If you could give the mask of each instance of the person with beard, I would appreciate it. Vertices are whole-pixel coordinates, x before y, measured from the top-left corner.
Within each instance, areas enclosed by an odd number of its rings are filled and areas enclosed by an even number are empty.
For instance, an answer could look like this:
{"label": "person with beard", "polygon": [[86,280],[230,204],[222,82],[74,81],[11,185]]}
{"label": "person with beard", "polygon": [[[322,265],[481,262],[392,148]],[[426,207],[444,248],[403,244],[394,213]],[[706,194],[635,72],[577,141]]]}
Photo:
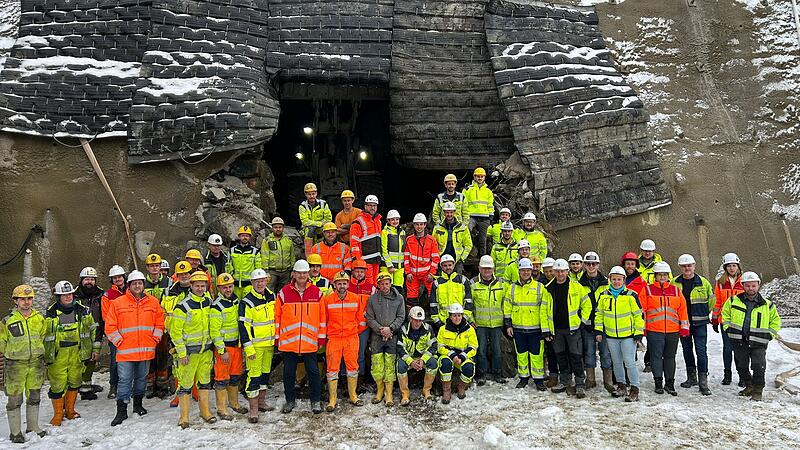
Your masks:
{"label": "person with beard", "polygon": [[263,264],[262,268],[269,274],[269,279],[267,288],[272,292],[279,292],[282,287],[291,281],[291,277],[292,267],[296,259],[294,245],[291,239],[284,234],[284,220],[279,217],[274,217],[271,222],[272,232],[262,241],[261,248],[261,256]]}
{"label": "person with beard", "polygon": [[[105,323],[112,302],[126,293],[127,285],[125,275],[125,271],[120,265],[114,265],[109,270],[109,278],[112,286],[104,293],[101,299],[101,314],[103,323]],[[117,349],[115,345],[109,339],[109,362],[110,384],[107,398],[112,399],[117,398],[118,376],[116,357]]]}
{"label": "person with beard", "polygon": [[[169,369],[172,365],[172,357],[170,350],[172,344],[169,332],[172,324],[172,318],[175,307],[191,294],[191,265],[185,261],[179,261],[175,268],[175,275],[178,281],[171,286],[160,303],[165,314],[165,328],[166,334],[157,347],[155,360],[151,364],[151,372],[155,371],[159,374],[153,385],[148,379],[148,389],[147,398],[151,398],[157,395],[162,398],[168,395],[172,389],[164,384],[168,382],[169,376]],[[179,402],[177,394],[171,401],[171,406],[177,407]]]}
{"label": "person with beard", "polygon": [[79,390],[81,400],[94,400],[98,398],[96,392],[102,392],[103,388],[98,385],[92,385],[92,376],[96,368],[96,364],[99,359],[101,345],[104,335],[104,327],[101,308],[101,301],[104,291],[96,286],[97,274],[96,268],[91,267],[84,267],[79,274],[80,279],[78,288],[74,295],[76,300],[90,309],[94,322],[98,324],[94,334],[93,350],[90,358],[84,361],[85,367],[82,378],[82,385]]}
{"label": "person with beard", "polygon": [[203,259],[211,277],[214,288],[216,289],[216,283],[218,276],[225,272],[225,271],[229,258],[228,254],[223,249],[223,238],[218,234],[213,234],[208,237],[207,244],[207,251]]}
{"label": "person with beard", "polygon": [[247,294],[251,285],[250,276],[253,270],[261,268],[263,265],[262,256],[258,248],[251,244],[253,236],[253,229],[245,224],[238,229],[238,240],[230,251],[230,257],[225,272],[233,276],[235,281],[234,286],[234,292],[237,297],[241,299]]}
{"label": "person with beard", "polygon": [[372,331],[372,336],[370,341],[371,359],[371,373],[377,385],[376,395],[372,400],[373,404],[379,403],[383,399],[386,405],[390,407],[394,405],[392,393],[396,374],[397,350],[397,341],[400,329],[405,319],[405,302],[402,296],[392,285],[392,277],[386,272],[381,272],[378,276],[378,291],[369,297],[366,314],[367,324]]}

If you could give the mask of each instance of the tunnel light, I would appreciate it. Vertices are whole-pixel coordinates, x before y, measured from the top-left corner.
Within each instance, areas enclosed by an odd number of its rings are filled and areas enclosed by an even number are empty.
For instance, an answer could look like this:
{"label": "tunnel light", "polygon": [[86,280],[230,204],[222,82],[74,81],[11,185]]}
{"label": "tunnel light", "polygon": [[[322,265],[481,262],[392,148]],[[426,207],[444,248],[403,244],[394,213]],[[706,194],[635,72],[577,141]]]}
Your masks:
{"label": "tunnel light", "polygon": [[363,161],[367,159],[368,157],[368,155],[366,151],[360,151],[359,156],[359,158]]}
{"label": "tunnel light", "polygon": [[308,136],[310,136],[314,133],[314,129],[312,127],[308,127],[308,126],[303,128],[303,133]]}
{"label": "tunnel light", "polygon": [[304,157],[303,153],[299,152],[295,153],[296,160],[301,160],[301,162],[304,158]]}

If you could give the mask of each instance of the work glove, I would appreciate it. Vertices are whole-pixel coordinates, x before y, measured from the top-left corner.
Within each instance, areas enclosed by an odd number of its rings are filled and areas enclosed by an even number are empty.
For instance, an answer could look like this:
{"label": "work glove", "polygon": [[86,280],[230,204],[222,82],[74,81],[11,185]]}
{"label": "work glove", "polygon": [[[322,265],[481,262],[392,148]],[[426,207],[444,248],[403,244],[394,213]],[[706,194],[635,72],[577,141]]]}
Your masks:
{"label": "work glove", "polygon": [[550,332],[546,332],[542,334],[543,339],[547,341],[553,340],[552,339],[553,337],[551,333]]}
{"label": "work glove", "polygon": [[719,319],[717,318],[712,318],[711,321],[712,327],[714,332],[719,333]]}
{"label": "work glove", "polygon": [[690,330],[688,329],[681,329],[679,333],[680,335],[680,337],[688,337],[690,334]]}
{"label": "work glove", "polygon": [[325,338],[318,338],[318,345],[320,348],[325,346],[327,342],[327,339]]}

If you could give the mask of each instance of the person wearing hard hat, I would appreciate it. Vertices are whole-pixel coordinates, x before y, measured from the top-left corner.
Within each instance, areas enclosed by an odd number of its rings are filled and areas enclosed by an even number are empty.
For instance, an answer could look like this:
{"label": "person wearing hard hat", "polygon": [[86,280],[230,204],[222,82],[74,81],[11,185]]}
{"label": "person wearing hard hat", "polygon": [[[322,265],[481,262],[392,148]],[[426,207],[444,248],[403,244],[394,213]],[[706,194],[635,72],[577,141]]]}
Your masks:
{"label": "person wearing hard hat", "polygon": [[674,396],[678,395],[674,388],[675,364],[675,358],[680,337],[688,337],[690,333],[689,321],[686,303],[680,288],[671,283],[671,269],[667,263],[661,261],[653,264],[654,282],[646,287],[641,299],[646,325],[647,344],[650,355],[651,369],[653,374],[656,394],[662,394],[666,392]]}
{"label": "person wearing hard hat", "polygon": [[499,221],[495,223],[488,227],[487,232],[487,239],[486,243],[487,247],[487,251],[490,251],[494,244],[500,241],[501,233],[501,228],[504,223],[511,221],[511,212],[509,208],[504,207],[499,210]]}
{"label": "person wearing hard hat", "polygon": [[437,242],[437,245],[440,250],[440,256],[449,255],[454,258],[456,267],[455,271],[459,273],[463,273],[463,266],[472,249],[472,241],[469,230],[466,225],[458,221],[455,215],[456,211],[456,207],[454,203],[450,202],[446,202],[442,208],[444,212],[444,221],[434,226],[432,233]]}
{"label": "person wearing hard hat", "polygon": [[550,389],[555,393],[565,392],[578,398],[585,398],[585,374],[583,360],[581,327],[589,325],[592,308],[592,304],[586,289],[577,282],[569,278],[570,269],[567,261],[563,259],[557,259],[553,266],[555,277],[546,287],[551,295],[543,305],[547,320],[541,324],[544,338],[552,342],[558,360],[559,374],[559,383]]}
{"label": "person wearing hard hat", "polygon": [[366,315],[367,325],[372,332],[370,343],[371,359],[371,374],[377,386],[376,395],[372,400],[373,404],[385,401],[386,406],[393,407],[393,386],[396,376],[397,350],[397,342],[399,331],[405,320],[405,303],[403,297],[391,284],[391,277],[388,273],[384,272],[378,275],[378,290],[370,296],[367,304]]}
{"label": "person wearing hard hat", "polygon": [[166,260],[162,259],[161,263],[160,272],[162,276],[168,279],[170,279],[170,272],[171,268],[169,262]]}
{"label": "person wearing hard hat", "polygon": [[161,256],[155,253],[150,253],[145,259],[145,263],[146,271],[144,285],[145,293],[154,297],[160,302],[166,292],[172,284],[170,277],[161,273],[161,266],[163,261]]}
{"label": "person wearing hard hat", "polygon": [[262,253],[252,244],[253,234],[253,229],[245,224],[238,229],[238,239],[230,249],[230,257],[225,272],[233,276],[235,281],[234,286],[234,292],[239,299],[244,298],[251,284],[250,280],[250,276],[253,270],[263,267]]}
{"label": "person wearing hard hat", "polygon": [[[311,250],[311,254],[319,255],[321,262],[321,276],[326,279],[330,280],[339,272],[344,270],[349,272],[352,268],[352,257],[348,243],[340,242],[337,238],[337,226],[331,222],[326,222],[323,226],[323,240],[313,246]],[[312,256],[309,255],[309,262]]]}
{"label": "person wearing hard hat", "polygon": [[493,245],[490,254],[494,261],[497,273],[505,273],[507,266],[512,262],[518,259],[518,243],[513,237],[513,232],[514,228],[511,222],[507,221],[502,224],[501,229],[500,240]]}
{"label": "person wearing hard hat", "polygon": [[523,217],[521,228],[515,230],[515,233],[519,233],[513,237],[519,241],[525,239],[531,246],[531,258],[536,257],[542,260],[547,256],[548,250],[548,244],[544,233],[536,228],[536,215],[532,212],[527,212]]}
{"label": "person wearing hard hat", "polygon": [[508,282],[513,283],[519,280],[519,261],[523,259],[529,259],[532,264],[532,278],[537,281],[541,275],[541,269],[542,263],[539,257],[532,257],[530,245],[527,240],[523,239],[517,242],[517,254],[518,258],[507,265],[503,276]]}
{"label": "person wearing hard hat", "polygon": [[184,429],[189,428],[189,396],[196,381],[198,392],[198,403],[201,418],[207,423],[213,423],[218,420],[211,412],[209,404],[210,391],[212,387],[211,374],[213,363],[213,344],[210,333],[211,300],[208,295],[208,281],[205,272],[193,272],[190,278],[190,292],[173,310],[168,331],[175,349],[175,355],[178,359],[176,374],[179,387],[177,391],[180,411],[179,426]]}
{"label": "person wearing hard hat", "polygon": [[294,264],[292,282],[283,287],[277,297],[275,308],[275,324],[278,347],[283,359],[283,376],[285,403],[281,411],[285,414],[290,413],[296,406],[295,380],[298,362],[303,362],[309,377],[311,410],[315,414],[322,413],[321,396],[321,382],[319,368],[317,364],[317,351],[327,343],[327,316],[320,289],[308,282],[309,265],[306,260],[300,259]]}
{"label": "person wearing hard hat", "polygon": [[450,304],[457,303],[463,306],[465,310],[464,314],[470,322],[473,318],[473,307],[471,293],[471,281],[465,276],[455,272],[455,261],[451,255],[443,255],[440,260],[440,265],[441,273],[434,281],[432,285],[430,297],[430,312],[435,332],[446,322],[448,315],[448,309]]}
{"label": "person wearing hard hat", "polygon": [[736,367],[740,380],[744,382],[744,389],[737,395],[751,398],[755,401],[761,401],[765,384],[765,374],[767,361],[766,354],[768,344],[774,337],[778,336],[781,326],[781,319],[774,303],[760,293],[761,281],[759,276],[753,272],[745,272],[740,278],[745,292],[734,295],[723,305],[722,314],[722,323],[733,344]]}
{"label": "person wearing hard hat", "polygon": [[400,227],[400,215],[398,211],[393,209],[387,213],[387,224],[382,231],[382,262],[385,266],[387,271],[392,277],[392,285],[402,293],[405,278],[404,274],[403,257],[403,246],[406,239],[406,231]]}
{"label": "person wearing hard hat", "polygon": [[[655,263],[663,261],[662,256],[656,252],[656,246],[653,240],[645,239],[640,244],[640,252],[638,255],[638,259],[640,264],[639,269],[640,274],[647,284],[652,284],[654,281],[654,274],[653,269]],[[673,276],[670,273],[670,278]]]}
{"label": "person wearing hard hat", "polygon": [[464,201],[464,214],[469,217],[468,227],[472,236],[472,240],[477,250],[477,256],[482,256],[488,253],[486,241],[487,230],[494,216],[494,195],[485,182],[486,174],[485,168],[477,167],[473,173],[473,181],[463,189]]}
{"label": "person wearing hard hat", "polygon": [[350,243],[350,227],[357,216],[361,214],[362,210],[353,206],[355,198],[353,191],[349,190],[344,190],[341,194],[341,201],[344,208],[336,214],[334,223],[338,240],[343,243],[349,245]]}
{"label": "person wearing hard hat", "polygon": [[117,389],[116,414],[111,423],[112,427],[118,425],[128,418],[127,405],[133,397],[133,412],[141,416],[148,413],[142,405],[146,387],[150,361],[155,357],[157,344],[164,336],[164,317],[158,300],[144,291],[145,275],[135,269],[128,277],[128,290],[109,304],[105,323],[105,332],[110,342],[117,350],[117,369],[119,373],[119,382]]}
{"label": "person wearing hard hat", "polygon": [[93,350],[89,359],[84,361],[85,368],[82,378],[82,384],[78,391],[82,400],[96,400],[98,397],[96,393],[103,390],[102,386],[92,384],[92,377],[96,368],[96,364],[99,359],[102,341],[105,336],[101,302],[104,291],[97,286],[97,272],[95,268],[91,267],[84,267],[79,274],[79,282],[74,295],[76,301],[77,301],[90,309],[93,319],[97,326],[93,334]]}
{"label": "person wearing hard hat", "polygon": [[633,252],[627,252],[623,254],[620,264],[626,272],[626,288],[630,289],[637,293],[641,299],[645,290],[647,283],[641,275],[639,270],[640,264],[638,256]]}
{"label": "person wearing hard hat", "polygon": [[[273,411],[275,409],[266,402],[266,392],[274,354],[277,337],[275,321],[276,307],[276,296],[267,288],[268,280],[268,274],[262,269],[255,269],[251,274],[252,290],[239,302],[238,313],[238,332],[239,340],[242,346],[239,352],[243,352],[247,373],[245,393],[249,403],[248,423],[257,423],[259,419],[259,412]],[[230,381],[226,389],[229,401],[236,412],[247,412],[247,408],[238,407],[238,382],[231,373]],[[236,367],[241,372],[242,368]]]}
{"label": "person wearing hard hat", "polygon": [[262,268],[266,270],[269,275],[268,289],[272,292],[277,292],[291,280],[291,271],[296,259],[295,249],[292,240],[284,234],[284,221],[281,217],[276,217],[271,220],[272,232],[262,241],[261,250]]}
{"label": "person wearing hard hat", "polygon": [[350,403],[355,406],[363,406],[364,402],[357,397],[357,386],[359,371],[358,359],[359,355],[359,324],[364,321],[365,314],[364,305],[360,300],[357,295],[349,291],[350,277],[346,272],[341,271],[333,277],[334,291],[324,296],[322,301],[326,309],[328,341],[326,345],[326,361],[327,365],[326,374],[328,385],[329,401],[325,411],[331,412],[335,410],[337,403],[337,392],[340,367],[343,362],[346,369],[347,386]]}
{"label": "person wearing hard hat", "polygon": [[[553,342],[545,340],[545,361],[548,374],[546,385],[548,388],[552,388],[558,384],[559,376],[559,371],[556,353],[553,346]],[[542,272],[536,280],[546,286],[556,277],[553,268],[555,261],[556,260],[550,257],[545,257],[542,263]]]}
{"label": "person wearing hard hat", "polygon": [[517,358],[517,369],[519,380],[515,388],[525,388],[532,377],[538,391],[543,391],[547,389],[544,382],[545,375],[544,360],[544,341],[542,337],[542,324],[547,321],[547,314],[545,306],[551,303],[550,294],[545,286],[532,278],[532,262],[527,258],[522,258],[519,263],[520,279],[510,285],[506,292],[503,303],[504,326],[507,335],[513,339]]}
{"label": "person wearing hard hat", "polygon": [[307,260],[309,264],[309,282],[319,288],[323,295],[327,295],[333,291],[333,286],[331,282],[328,278],[322,276],[321,273],[323,265],[323,261],[319,254],[313,253],[308,256]]}
{"label": "person wearing hard hat", "polygon": [[[609,272],[609,284],[598,288],[596,292],[596,315],[594,319],[595,340],[599,343],[605,342],[609,350],[616,380],[616,388],[612,383],[612,377],[606,378],[604,368],[604,386],[613,397],[617,398],[624,397],[626,402],[637,402],[639,397],[639,373],[635,362],[637,345],[642,341],[645,325],[638,294],[625,287],[626,272],[621,266],[613,266]],[[629,392],[624,382],[626,377],[630,384]]]}
{"label": "person wearing hard hat", "polygon": [[427,233],[426,227],[427,221],[424,214],[418,213],[413,218],[414,233],[406,238],[404,249],[404,265],[406,277],[406,306],[408,310],[414,306],[422,306],[421,289],[423,285],[426,292],[429,296],[440,260],[440,255],[438,245],[435,239]]}
{"label": "person wearing hard hat", "polygon": [[431,388],[436,377],[436,372],[439,368],[439,361],[436,357],[436,337],[431,328],[425,321],[425,310],[417,305],[408,311],[408,321],[400,330],[400,338],[397,348],[397,381],[400,386],[400,406],[408,406],[411,402],[410,396],[411,392],[408,385],[408,370],[425,371],[425,377],[422,387],[422,399],[428,402],[431,398]]}
{"label": "person wearing hard hat", "polygon": [[502,373],[502,358],[503,322],[504,318],[503,309],[504,297],[508,284],[506,280],[495,275],[493,259],[488,255],[483,255],[479,261],[479,275],[471,280],[471,291],[474,308],[474,320],[477,327],[476,332],[478,340],[476,381],[479,387],[484,385],[487,378],[502,384],[507,382]]}
{"label": "person wearing hard hat", "polygon": [[[236,413],[244,413],[248,410],[240,406],[238,402],[238,386],[243,370],[243,360],[239,329],[239,318],[240,300],[235,295],[233,288],[234,281],[231,275],[224,272],[218,275],[216,282],[218,293],[216,298],[212,303],[209,317],[210,335],[215,348],[213,369],[216,406],[219,418],[223,420],[233,420],[232,416],[228,409],[228,404]],[[241,339],[246,342],[249,337]],[[246,328],[246,322],[241,325]]]}
{"label": "person wearing hard hat", "polygon": [[376,292],[376,287],[371,280],[366,278],[367,270],[367,264],[362,260],[356,260],[353,264],[350,281],[348,287],[348,291],[356,295],[364,313],[358,323],[359,339],[358,365],[359,369],[358,390],[360,394],[363,390],[365,382],[366,368],[366,355],[368,348],[370,332],[366,320],[366,308],[370,296]]}
{"label": "person wearing hard hat", "polygon": [[299,215],[301,222],[302,230],[301,234],[304,239],[304,245],[305,255],[310,254],[311,247],[322,238],[322,227],[325,222],[332,222],[333,218],[328,203],[324,200],[318,198],[317,186],[313,183],[309,182],[304,187],[304,194],[306,198],[298,207]]}
{"label": "person wearing hard hat", "polygon": [[584,364],[586,375],[586,389],[592,389],[597,386],[595,369],[597,365],[597,354],[599,349],[601,370],[603,375],[603,383],[606,389],[613,388],[612,373],[612,362],[610,353],[606,341],[596,341],[594,321],[597,313],[597,302],[596,293],[598,289],[605,288],[608,284],[608,280],[600,271],[600,257],[595,251],[589,251],[582,257],[583,267],[583,273],[577,281],[587,289],[592,306],[592,310],[588,326],[582,328],[583,342]]}
{"label": "person wearing hard hat", "polygon": [[569,274],[570,279],[574,281],[578,281],[582,276],[584,272],[583,261],[583,257],[578,253],[571,253],[567,259],[570,271]]}
{"label": "person wearing hard hat", "polygon": [[47,372],[50,383],[49,397],[53,405],[54,415],[50,423],[55,426],[60,426],[65,416],[71,420],[81,416],[74,408],[85,367],[84,362],[90,358],[95,349],[93,339],[97,325],[92,316],[90,309],[74,299],[75,288],[69,281],[60,281],[54,286],[55,302],[48,307],[45,315],[46,331],[44,340],[45,352],[45,362],[49,364]]}
{"label": "person wearing hard hat", "polygon": [[690,327],[689,335],[680,339],[687,373],[687,380],[679,385],[684,388],[698,386],[702,395],[711,395],[708,383],[707,330],[710,315],[716,302],[712,286],[707,279],[697,274],[695,270],[696,264],[694,257],[689,254],[683,254],[677,259],[682,274],[672,279],[672,283],[681,288],[688,312]]}
{"label": "person wearing hard hat", "polygon": [[[125,273],[125,269],[118,265],[113,265],[109,270],[108,275],[111,286],[103,295],[101,299],[101,315],[103,319],[103,323],[105,323],[111,303],[120,297],[124,295],[127,289],[127,285]],[[118,373],[116,359],[117,348],[110,339],[109,342],[109,391],[107,395],[108,399],[117,399]]]}
{"label": "person wearing hard hat", "polygon": [[459,303],[454,303],[449,306],[448,317],[444,326],[440,327],[437,336],[437,342],[439,357],[439,370],[442,383],[442,404],[449,404],[451,400],[452,388],[452,375],[455,368],[460,369],[460,377],[457,383],[456,390],[459,399],[465,398],[467,389],[475,373],[475,366],[474,359],[478,346],[476,331],[467,321],[464,317],[464,308]]}
{"label": "person wearing hard hat", "polygon": [[470,215],[466,214],[464,194],[456,191],[457,179],[454,174],[447,174],[444,179],[445,192],[440,193],[436,196],[431,214],[431,219],[434,225],[438,225],[444,222],[445,216],[443,208],[445,204],[449,202],[453,204],[455,208],[454,213],[456,220],[461,223],[468,224]]}
{"label": "person wearing hard hat", "polygon": [[[174,379],[175,389],[170,386],[170,373],[173,369],[172,343],[169,332],[171,327],[173,314],[175,307],[191,294],[191,265],[186,261],[179,261],[175,267],[175,275],[177,282],[173,284],[163,296],[161,303],[165,316],[165,330],[167,334],[159,343],[156,349],[156,357],[150,365],[150,374],[148,378],[147,398],[159,397],[164,398],[170,395],[173,391],[177,391],[177,379]],[[179,398],[177,392],[171,402],[172,407],[177,407]]]}
{"label": "person wearing hard hat", "polygon": [[0,320],[0,354],[4,360],[4,390],[7,398],[6,411],[10,434],[11,443],[24,443],[25,439],[21,427],[21,407],[24,399],[23,395],[27,396],[26,409],[26,432],[33,432],[42,437],[47,433],[40,428],[38,421],[41,390],[45,376],[45,363],[44,358],[45,350],[44,341],[47,329],[46,319],[42,314],[33,308],[34,290],[30,285],[25,284],[14,287],[11,297],[16,306],[9,315]]}
{"label": "person wearing hard hat", "polygon": [[218,234],[211,234],[207,240],[207,250],[203,259],[210,275],[215,293],[216,291],[216,281],[219,275],[225,272],[229,259],[228,253],[224,250],[222,237]]}
{"label": "person wearing hard hat", "polygon": [[381,215],[377,213],[378,199],[375,195],[368,195],[364,201],[364,209],[354,220],[350,229],[350,250],[353,260],[362,259],[368,264],[367,277],[372,283],[376,282],[377,276],[380,268],[382,243],[381,242],[382,230]]}
{"label": "person wearing hard hat", "polygon": [[[720,331],[721,315],[721,311],[723,306],[727,300],[736,295],[744,292],[741,280],[742,273],[740,257],[734,253],[728,253],[723,256],[722,264],[723,270],[722,275],[716,280],[714,292],[716,302],[712,315],[712,327],[715,332],[721,332],[724,372],[721,384],[726,385],[730,385],[732,381],[733,347],[728,334],[723,327]],[[739,387],[744,387],[740,379],[739,381]]]}
{"label": "person wearing hard hat", "polygon": [[555,258],[547,257],[542,260],[541,274],[538,279],[541,283],[547,285],[555,276],[553,269],[553,266],[555,262]]}
{"label": "person wearing hard hat", "polygon": [[[192,274],[199,272],[206,274],[208,285],[208,291],[209,295],[214,295],[214,287],[210,272],[206,266],[202,262],[202,255],[200,251],[196,249],[189,249],[185,255],[184,260],[190,264]],[[176,276],[172,281],[177,281]]]}

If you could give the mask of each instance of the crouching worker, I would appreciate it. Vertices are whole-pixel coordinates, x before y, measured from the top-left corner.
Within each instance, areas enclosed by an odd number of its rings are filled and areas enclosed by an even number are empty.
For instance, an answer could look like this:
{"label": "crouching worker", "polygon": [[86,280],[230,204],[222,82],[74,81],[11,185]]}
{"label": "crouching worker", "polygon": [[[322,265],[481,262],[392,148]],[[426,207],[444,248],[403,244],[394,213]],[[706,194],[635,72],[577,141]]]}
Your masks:
{"label": "crouching worker", "polygon": [[439,367],[443,387],[442,404],[448,404],[451,399],[451,381],[454,368],[458,368],[460,372],[460,379],[457,385],[457,396],[461,399],[465,398],[465,392],[475,373],[475,367],[474,358],[477,352],[478,345],[477,336],[475,330],[464,318],[464,311],[463,306],[457,303],[453,303],[448,308],[448,318],[444,326],[439,329],[437,337],[439,355]]}
{"label": "crouching worker", "polygon": [[17,308],[0,322],[0,353],[4,357],[5,393],[8,399],[6,407],[11,443],[24,443],[25,439],[21,431],[21,407],[23,400],[23,393],[27,393],[26,414],[27,427],[26,432],[36,432],[40,437],[46,434],[38,425],[40,395],[45,373],[44,352],[44,341],[46,326],[44,316],[33,308],[34,289],[28,285],[19,285],[12,292],[12,298]]}
{"label": "crouching worker", "polygon": [[401,406],[408,406],[410,402],[410,395],[408,375],[408,370],[425,371],[424,383],[422,391],[422,395],[425,400],[431,400],[431,389],[438,367],[438,361],[435,356],[437,343],[430,326],[425,323],[425,312],[420,306],[413,306],[409,312],[409,322],[402,328],[398,351],[397,373],[401,394]]}
{"label": "crouching worker", "polygon": [[210,314],[210,336],[215,347],[214,360],[214,383],[217,414],[221,420],[232,420],[233,417],[229,411],[228,406],[238,413],[246,413],[247,409],[240,406],[238,402],[238,392],[237,387],[242,374],[242,350],[239,339],[239,299],[234,292],[234,279],[229,273],[221,273],[216,279],[216,285],[218,293],[216,300],[212,304]]}

